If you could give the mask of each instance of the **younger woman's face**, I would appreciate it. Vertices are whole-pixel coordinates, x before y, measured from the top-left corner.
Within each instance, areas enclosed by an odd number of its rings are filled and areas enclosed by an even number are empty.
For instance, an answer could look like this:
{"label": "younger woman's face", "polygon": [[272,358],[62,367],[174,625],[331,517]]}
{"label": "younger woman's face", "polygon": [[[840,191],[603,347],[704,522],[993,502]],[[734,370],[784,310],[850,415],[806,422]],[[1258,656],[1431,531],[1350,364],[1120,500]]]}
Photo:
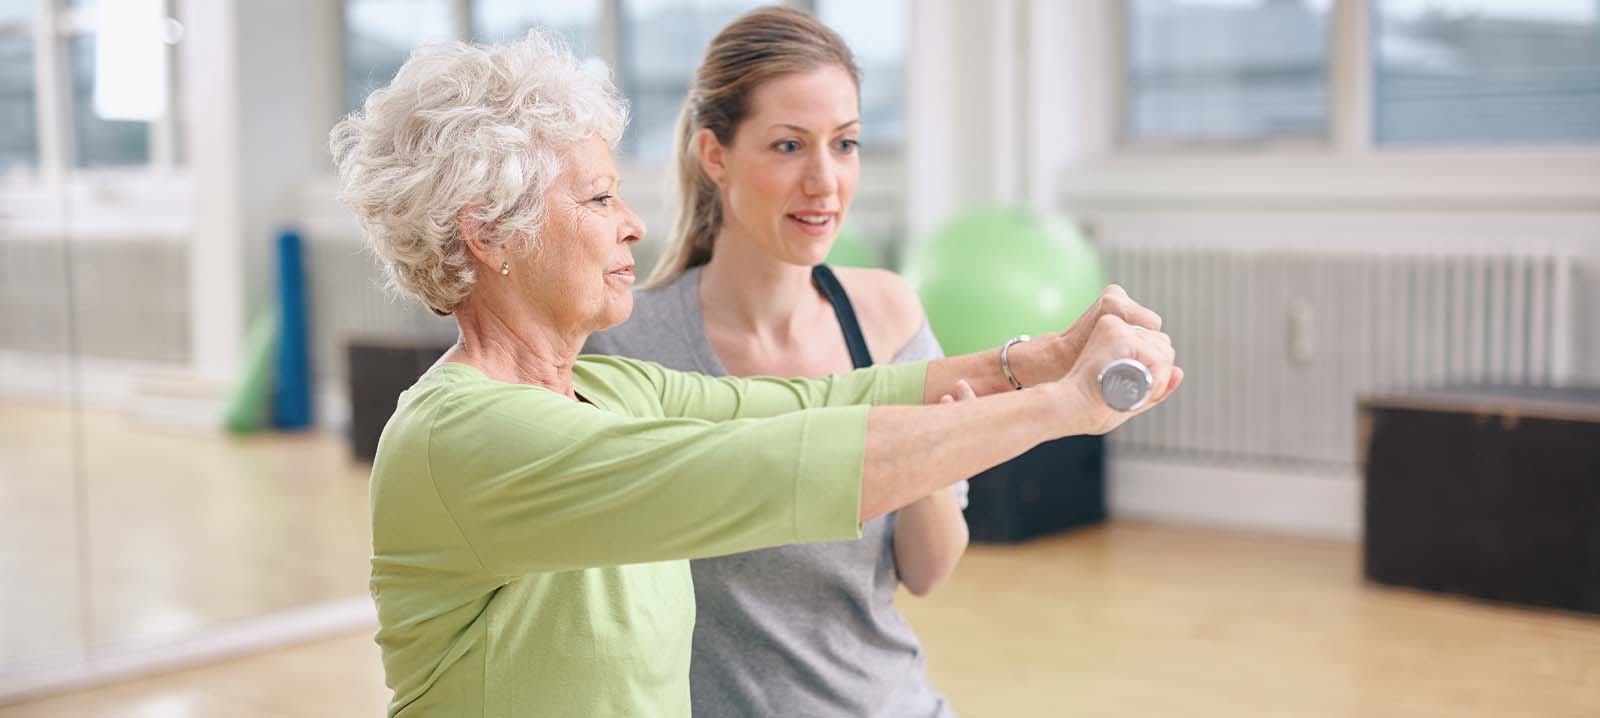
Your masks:
{"label": "younger woman's face", "polygon": [[702,163],[714,180],[720,178],[725,222],[730,240],[744,242],[782,262],[806,266],[819,265],[828,254],[857,186],[859,175],[859,108],[856,84],[844,69],[831,66],[807,72],[787,75],[765,83],[752,93],[750,112],[736,130],[731,146],[721,146],[706,132]]}

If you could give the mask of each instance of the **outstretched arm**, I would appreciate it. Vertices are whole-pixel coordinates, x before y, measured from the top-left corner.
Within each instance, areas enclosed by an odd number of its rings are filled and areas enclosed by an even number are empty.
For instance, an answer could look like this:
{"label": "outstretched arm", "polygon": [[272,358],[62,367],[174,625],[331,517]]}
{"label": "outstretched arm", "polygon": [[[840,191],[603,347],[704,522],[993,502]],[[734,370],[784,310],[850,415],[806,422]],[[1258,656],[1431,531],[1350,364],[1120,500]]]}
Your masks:
{"label": "outstretched arm", "polygon": [[[935,406],[826,407],[765,418],[712,422],[680,418],[638,419],[553,397],[536,389],[508,391],[494,386],[444,402],[430,415],[426,452],[428,486],[378,487],[378,501],[390,491],[420,491],[413,504],[442,509],[450,520],[440,525],[461,538],[478,569],[502,575],[716,555],[797,542],[849,538],[860,530],[857,523],[884,514],[1015,456],[1041,441],[1078,433],[1104,433],[1133,415],[1113,411],[1099,399],[1094,369],[1118,358],[1139,358],[1155,375],[1154,394],[1144,410],[1159,404],[1181,380],[1169,341],[1157,332],[1137,332],[1118,318],[1106,315],[1097,324],[1076,368],[1064,378],[1033,389]],[[886,396],[915,395],[920,387],[920,365],[884,366]],[[438,552],[412,552],[406,560],[432,560]],[[751,475],[750,481],[726,481],[731,469]]]}

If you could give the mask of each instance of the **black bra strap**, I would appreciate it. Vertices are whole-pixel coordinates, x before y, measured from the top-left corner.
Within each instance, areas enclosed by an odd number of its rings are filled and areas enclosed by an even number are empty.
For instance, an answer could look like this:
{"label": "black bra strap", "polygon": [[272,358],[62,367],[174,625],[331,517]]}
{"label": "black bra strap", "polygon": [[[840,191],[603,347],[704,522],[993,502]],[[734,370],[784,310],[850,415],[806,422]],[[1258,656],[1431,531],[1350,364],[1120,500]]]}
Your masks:
{"label": "black bra strap", "polygon": [[825,265],[818,265],[813,267],[812,278],[814,283],[833,307],[843,333],[851,358],[853,366],[858,369],[871,366],[873,362],[864,337],[849,299],[840,283],[832,271]]}

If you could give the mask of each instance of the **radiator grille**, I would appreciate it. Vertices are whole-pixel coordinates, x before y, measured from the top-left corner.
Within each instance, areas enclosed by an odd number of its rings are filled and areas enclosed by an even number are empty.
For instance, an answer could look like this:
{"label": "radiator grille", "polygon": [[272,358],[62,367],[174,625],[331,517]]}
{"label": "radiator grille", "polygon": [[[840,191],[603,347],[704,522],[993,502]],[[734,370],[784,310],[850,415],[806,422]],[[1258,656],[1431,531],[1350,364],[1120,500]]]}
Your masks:
{"label": "radiator grille", "polygon": [[[79,350],[86,356],[171,362],[187,361],[190,353],[189,290],[186,238],[138,238],[64,242],[57,240],[0,240],[0,345],[0,349],[47,354],[66,354],[72,346],[74,319]],[[68,286],[75,288],[69,303]]]}
{"label": "radiator grille", "polygon": [[1571,381],[1578,263],[1572,256],[1336,254],[1161,248],[1112,248],[1106,253],[1108,275],[1163,315],[1189,379],[1167,405],[1118,430],[1113,439],[1120,451],[1188,458],[1313,463],[1348,463],[1356,461],[1355,404],[1358,395],[1464,382],[1559,386]]}

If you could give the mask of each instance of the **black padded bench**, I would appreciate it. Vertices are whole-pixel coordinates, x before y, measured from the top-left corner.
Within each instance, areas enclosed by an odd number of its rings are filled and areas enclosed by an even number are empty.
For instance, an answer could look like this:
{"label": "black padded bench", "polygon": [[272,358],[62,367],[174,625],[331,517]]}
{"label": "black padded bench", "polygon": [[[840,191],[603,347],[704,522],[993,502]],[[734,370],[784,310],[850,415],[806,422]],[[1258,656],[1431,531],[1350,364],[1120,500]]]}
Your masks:
{"label": "black padded bench", "polygon": [[1365,574],[1371,581],[1521,604],[1600,613],[1600,388],[1463,386],[1397,396],[1366,398],[1360,402],[1360,422],[1365,445]]}

